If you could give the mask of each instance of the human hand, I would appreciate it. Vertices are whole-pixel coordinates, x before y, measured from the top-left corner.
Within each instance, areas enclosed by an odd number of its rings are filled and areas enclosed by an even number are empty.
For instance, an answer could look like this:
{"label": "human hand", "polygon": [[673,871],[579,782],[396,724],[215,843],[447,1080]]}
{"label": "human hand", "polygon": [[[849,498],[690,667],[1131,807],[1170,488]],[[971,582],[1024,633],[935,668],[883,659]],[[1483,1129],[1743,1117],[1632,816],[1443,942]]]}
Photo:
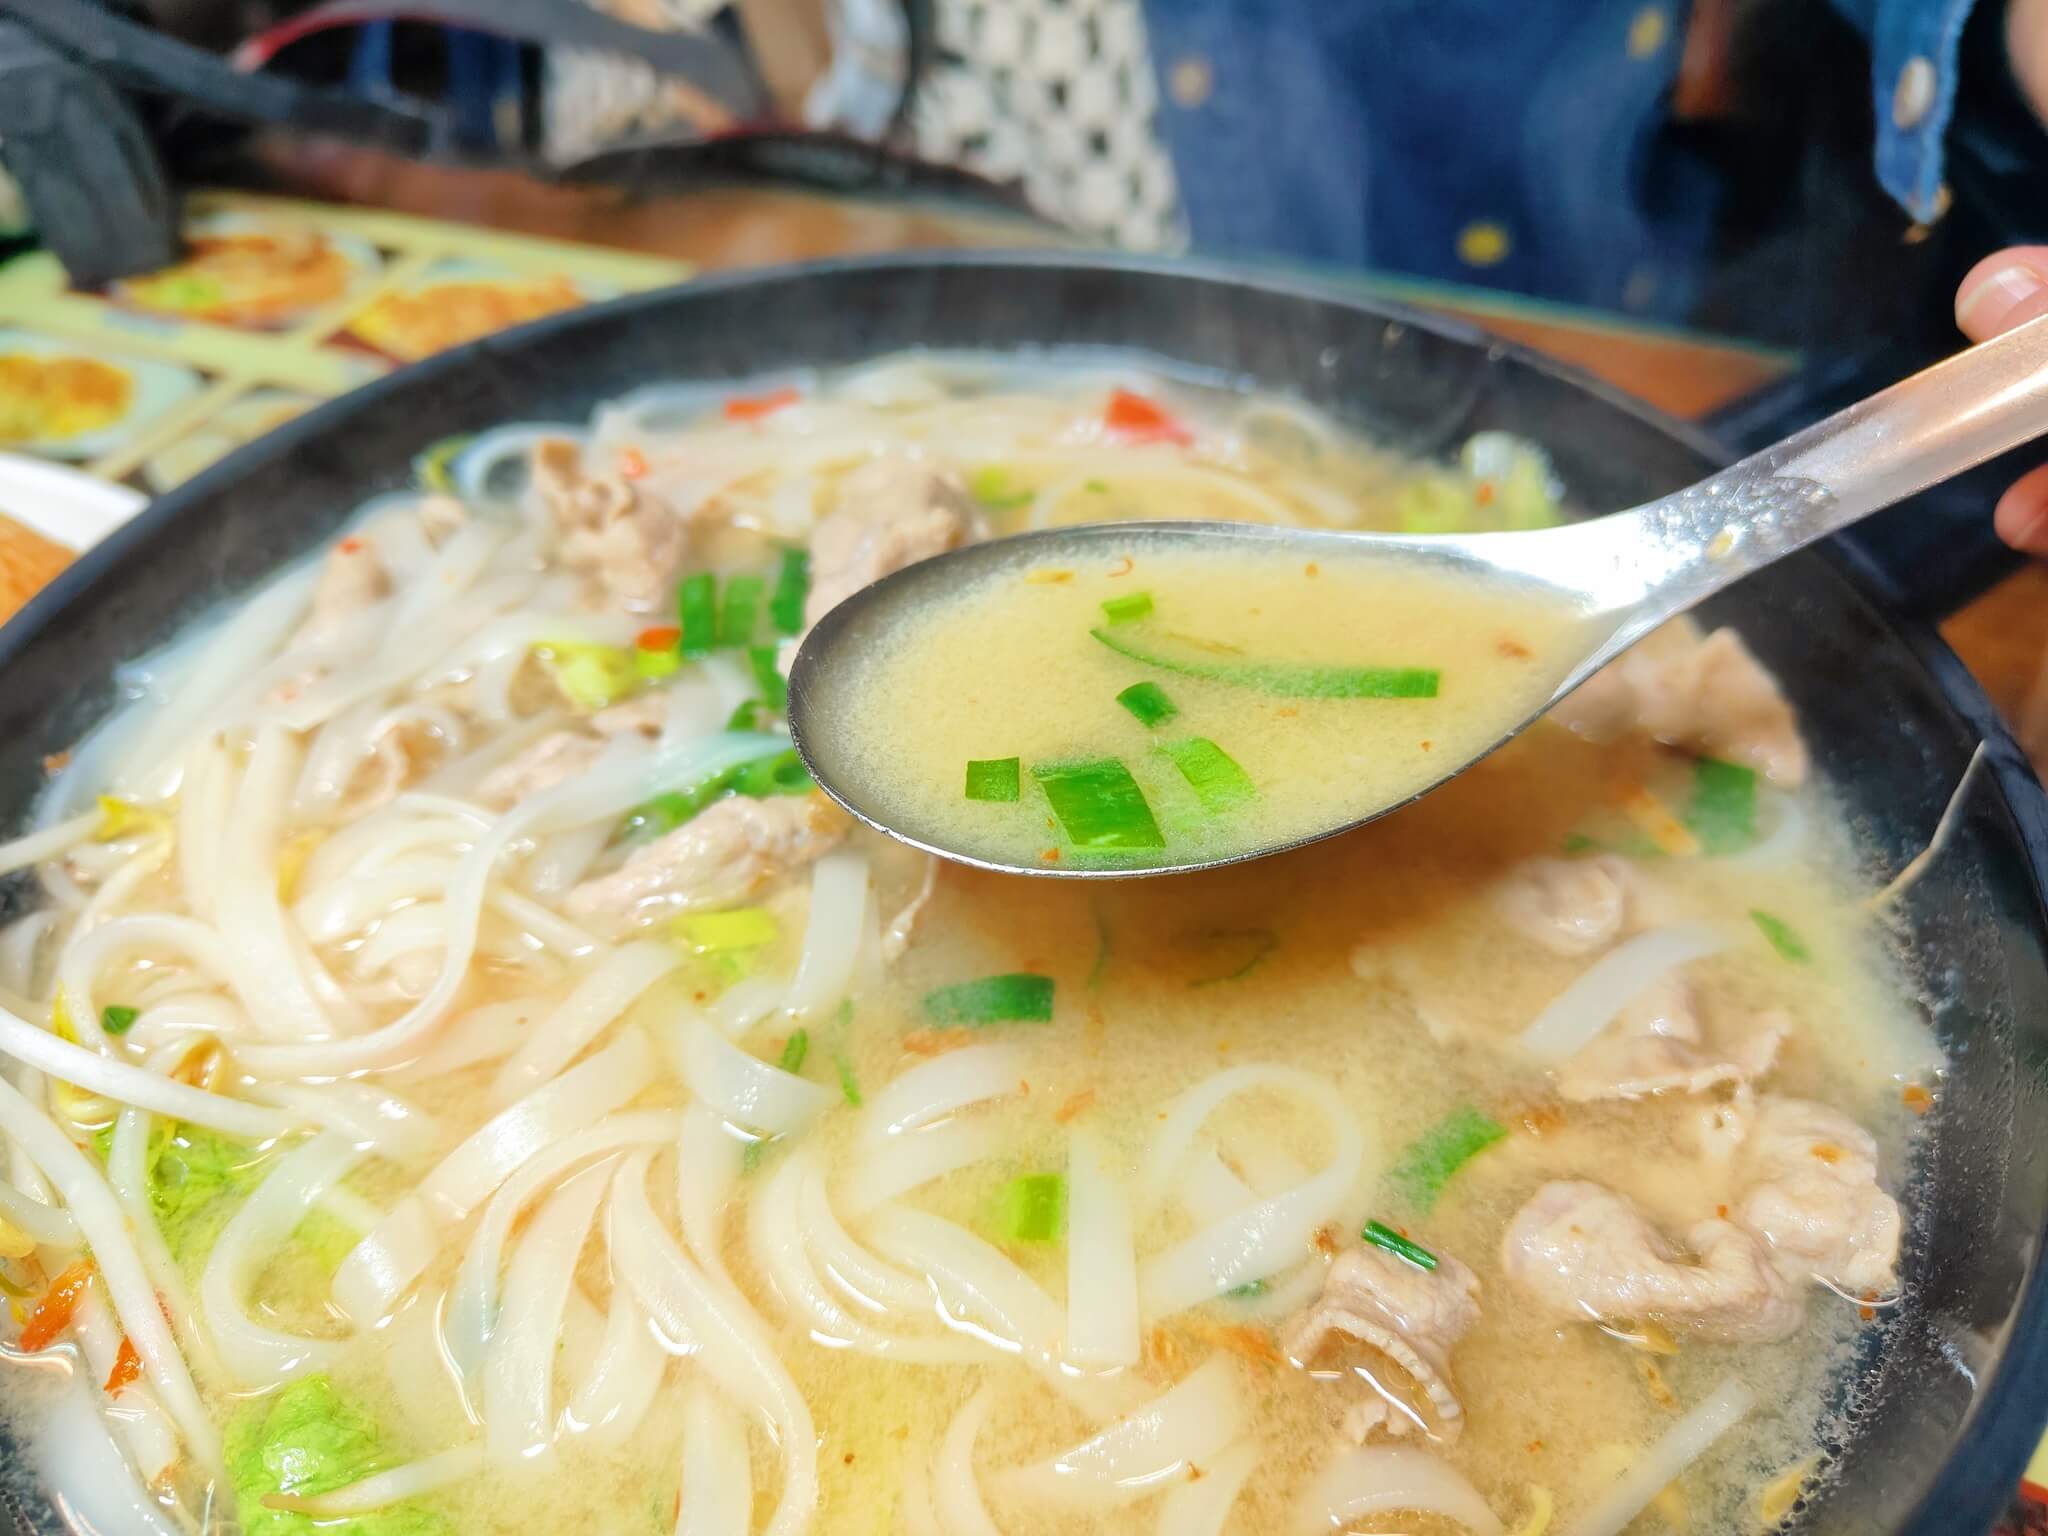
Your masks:
{"label": "human hand", "polygon": [[[2048,246],[2017,246],[1992,254],[1973,267],[1960,284],[1955,306],[1956,324],[1974,341],[1982,341],[2048,313]],[[1997,533],[2008,545],[2035,556],[2048,557],[2048,464],[2022,475],[2002,496],[1993,514]]]}

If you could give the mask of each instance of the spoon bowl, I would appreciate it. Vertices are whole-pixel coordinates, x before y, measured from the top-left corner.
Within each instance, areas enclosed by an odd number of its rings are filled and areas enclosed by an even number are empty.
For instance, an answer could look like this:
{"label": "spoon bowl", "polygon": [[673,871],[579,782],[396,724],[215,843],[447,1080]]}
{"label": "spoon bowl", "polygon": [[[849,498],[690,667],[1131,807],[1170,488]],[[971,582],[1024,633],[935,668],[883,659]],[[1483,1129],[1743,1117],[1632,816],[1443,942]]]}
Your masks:
{"label": "spoon bowl", "polygon": [[[1931,367],[1692,486],[1629,510],[1550,529],[1468,535],[1411,536],[1209,522],[1106,523],[1050,529],[964,547],[888,575],[835,606],[807,634],[790,669],[788,715],[795,746],[819,786],[859,820],[928,853],[984,869],[1054,878],[1103,879],[1190,872],[1286,851],[1363,826],[1427,793],[1517,735],[1554,703],[1651,630],[1738,579],[1868,515],[2048,432],[2048,316]],[[1042,566],[1110,563],[1135,551],[1220,558],[1278,553],[1303,560],[1370,561],[1453,579],[1476,597],[1540,596],[1576,618],[1579,646],[1536,709],[1508,708],[1478,750],[1450,754],[1422,785],[1364,809],[1344,807],[1310,832],[1241,849],[1137,866],[1008,862],[956,846],[943,832],[876,802],[844,736],[826,726],[864,668],[931,605],[973,584]]]}

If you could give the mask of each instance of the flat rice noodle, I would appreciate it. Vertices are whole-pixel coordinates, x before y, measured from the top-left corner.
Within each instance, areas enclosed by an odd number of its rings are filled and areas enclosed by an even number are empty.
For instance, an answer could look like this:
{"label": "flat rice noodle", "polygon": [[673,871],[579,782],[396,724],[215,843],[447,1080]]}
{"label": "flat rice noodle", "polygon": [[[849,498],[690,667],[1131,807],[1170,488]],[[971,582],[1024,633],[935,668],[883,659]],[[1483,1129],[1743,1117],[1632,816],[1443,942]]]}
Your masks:
{"label": "flat rice noodle", "polygon": [[885,1203],[959,1169],[1000,1155],[1009,1143],[1002,1128],[983,1119],[958,1118],[925,1127],[876,1145],[871,1142],[841,1192],[848,1214],[857,1217]]}
{"label": "flat rice noodle", "polygon": [[1724,1378],[1708,1395],[1688,1411],[1637,1458],[1611,1489],[1561,1532],[1559,1536],[1616,1536],[1666,1487],[1709,1450],[1718,1439],[1749,1413],[1755,1402],[1753,1391],[1734,1376]]}
{"label": "flat rice noodle", "polygon": [[1084,1306],[1069,1306],[1065,1356],[1076,1364],[1093,1368],[1136,1365],[1140,1351],[1137,1265],[1128,1198],[1106,1169],[1106,1152],[1098,1136],[1079,1127],[1070,1133],[1068,1171],[1068,1297],[1087,1299]]}
{"label": "flat rice noodle", "polygon": [[29,1438],[27,1451],[46,1488],[61,1489],[67,1529],[135,1536],[188,1536],[188,1530],[142,1485],[135,1467],[115,1438],[103,1410],[103,1395],[84,1372],[74,1372],[60,1384],[38,1416],[37,1432]]}
{"label": "flat rice noodle", "polygon": [[474,956],[485,893],[499,859],[523,839],[619,815],[652,794],[785,748],[785,738],[753,733],[725,733],[668,750],[665,743],[652,750],[621,737],[591,770],[526,800],[495,821],[466,854],[444,900],[450,921],[440,973],[431,988],[400,1018],[350,1039],[310,1044],[253,1046],[242,1053],[245,1063],[260,1072],[276,1075],[327,1075],[396,1064],[417,1053],[454,1002]]}
{"label": "flat rice noodle", "polygon": [[1328,1084],[1304,1070],[1257,1064],[1214,1074],[1178,1099],[1148,1147],[1143,1188],[1163,1193],[1210,1113],[1236,1093],[1255,1087],[1278,1088],[1308,1102],[1324,1115],[1334,1144],[1330,1160],[1314,1176],[1207,1225],[1192,1236],[1147,1259],[1140,1267],[1140,1298],[1147,1317],[1165,1316],[1292,1267],[1313,1252],[1315,1231],[1332,1220],[1363,1179],[1367,1138],[1348,1106]]}
{"label": "flat rice noodle", "polygon": [[613,1446],[630,1437],[645,1417],[665,1374],[668,1356],[653,1340],[648,1316],[627,1288],[614,1287],[599,1343],[590,1356],[590,1369],[570,1397],[565,1428],[596,1445]]}
{"label": "flat rice noodle", "polygon": [[145,1374],[197,1462],[210,1473],[220,1468],[218,1435],[160,1308],[154,1285],[130,1235],[123,1209],[100,1172],[53,1122],[10,1083],[0,1077],[0,1132],[11,1138],[50,1180],[91,1250],[118,1322],[135,1346]]}
{"label": "flat rice noodle", "polygon": [[684,1111],[676,1145],[674,1198],[685,1247],[713,1281],[732,1296],[741,1296],[725,1265],[724,1216],[743,1172],[743,1144],[711,1110],[699,1103]]}
{"label": "flat rice noodle", "polygon": [[630,1156],[614,1179],[612,1199],[607,1208],[607,1237],[615,1268],[640,1304],[671,1339],[695,1339],[699,1361],[730,1398],[763,1415],[772,1423],[782,1454],[783,1488],[763,1536],[794,1536],[810,1527],[818,1500],[817,1437],[808,1405],[780,1360],[772,1338],[751,1309],[733,1304],[679,1247],[657,1218],[645,1191],[649,1154],[642,1152]]}
{"label": "flat rice noodle", "polygon": [[1685,923],[1636,934],[1602,956],[1576,978],[1514,1038],[1522,1050],[1537,1061],[1551,1065],[1565,1061],[1599,1035],[1634,997],[1672,970],[1725,949],[1730,941],[1724,931],[1707,923]]}
{"label": "flat rice noodle", "polygon": [[1293,1528],[1303,1536],[1350,1528],[1362,1519],[1386,1513],[1427,1513],[1457,1522],[1477,1536],[1503,1536],[1504,1527],[1482,1496],[1455,1468],[1429,1451],[1410,1446],[1374,1445],[1340,1451],[1321,1469],[1299,1500]]}
{"label": "flat rice noodle", "polygon": [[[178,1434],[145,1382],[128,1382],[107,1398],[105,1410],[107,1422],[128,1446],[132,1464],[145,1484],[154,1484],[176,1461],[179,1451]],[[111,1379],[120,1357],[122,1333],[95,1290],[88,1287],[77,1306],[72,1323],[92,1381],[103,1383]]]}
{"label": "flat rice noodle", "polygon": [[242,1138],[261,1142],[282,1135],[305,1122],[297,1112],[257,1105],[213,1093],[68,1042],[4,1009],[0,1009],[0,1051],[86,1092]]}
{"label": "flat rice noodle", "polygon": [[788,989],[788,979],[768,976],[752,976],[737,982],[708,1005],[708,1012],[722,1033],[734,1040],[742,1038],[760,1021],[778,1008]]}
{"label": "flat rice noodle", "polygon": [[483,1396],[487,1455],[497,1465],[510,1466],[550,1450],[557,1434],[553,1382],[564,1313],[577,1264],[611,1177],[611,1163],[601,1162],[575,1175],[547,1197],[529,1224],[506,1271],[502,1303],[483,1366]]}
{"label": "flat rice noodle", "polygon": [[653,1078],[654,1055],[640,1034],[632,1032],[503,1111],[466,1139],[344,1259],[335,1276],[332,1295],[345,1314],[364,1327],[384,1317],[440,1250],[440,1224],[461,1220],[530,1158],[636,1097]]}
{"label": "flat rice noodle", "polygon": [[628,1148],[664,1144],[675,1139],[681,1118],[671,1110],[626,1110],[611,1115],[535,1154],[510,1175],[492,1196],[469,1241],[449,1293],[443,1328],[446,1348],[456,1369],[467,1376],[480,1367],[497,1319],[500,1264],[512,1230],[526,1206],[587,1160]]}
{"label": "flat rice noodle", "polygon": [[994,1043],[953,1050],[902,1073],[870,1101],[861,1132],[870,1144],[909,1132],[972,1104],[1016,1092],[1027,1075],[1028,1054],[1022,1046]]}
{"label": "flat rice noodle", "polygon": [[202,1327],[182,1268],[176,1263],[161,1232],[149,1192],[147,1150],[154,1120],[145,1112],[128,1107],[118,1116],[110,1143],[105,1171],[111,1190],[127,1216],[136,1251],[171,1319],[174,1331],[188,1359],[203,1375],[216,1376],[221,1370],[210,1339]]}
{"label": "flat rice noodle", "polygon": [[570,922],[539,902],[501,884],[493,884],[486,889],[485,904],[517,925],[525,935],[568,959],[581,958],[601,947],[601,941],[594,935]]}
{"label": "flat rice noodle", "polygon": [[458,868],[459,861],[452,853],[441,856],[419,856],[394,860],[377,869],[351,872],[300,897],[292,909],[292,916],[307,939],[317,944],[334,944],[360,932],[402,903],[440,895]]}
{"label": "flat rice noodle", "polygon": [[1045,1461],[1004,1474],[1001,1485],[1007,1494],[1077,1511],[1104,1510],[1150,1496],[1171,1481],[1185,1481],[1189,1466],[1203,1467],[1245,1430],[1246,1410],[1237,1366],[1226,1355],[1216,1354],[1161,1396],[1114,1422],[1089,1439]]}
{"label": "flat rice noodle", "polygon": [[968,1401],[950,1423],[936,1455],[932,1481],[933,1504],[941,1526],[950,1536],[1002,1536],[983,1503],[973,1465],[977,1440],[994,1400],[992,1386],[983,1385]]}
{"label": "flat rice noodle", "polygon": [[1202,1476],[1198,1481],[1183,1481],[1174,1486],[1160,1503],[1156,1528],[1157,1536],[1220,1536],[1246,1481],[1259,1462],[1258,1446],[1244,1442],[1200,1464]]}
{"label": "flat rice noodle", "polygon": [[1036,1362],[1056,1361],[1065,1329],[1062,1309],[1030,1275],[1000,1251],[956,1223],[908,1207],[889,1205],[874,1213],[868,1227],[868,1239],[883,1256],[903,1268],[926,1275],[947,1325],[1010,1352],[1021,1352]]}
{"label": "flat rice noodle", "polygon": [[668,1028],[667,1035],[678,1072],[695,1096],[734,1124],[756,1132],[774,1135],[793,1135],[807,1128],[836,1097],[823,1086],[783,1070],[740,1049],[701,1017],[685,1017]]}
{"label": "flat rice noodle", "polygon": [[95,980],[102,969],[117,957],[142,951],[160,965],[166,953],[182,956],[202,970],[227,982],[234,976],[233,962],[227,945],[215,928],[191,918],[159,914],[145,914],[114,918],[81,935],[74,935],[64,948],[59,964],[59,978],[81,1039],[89,1044],[105,1044],[95,992]]}
{"label": "flat rice noodle", "polygon": [[294,1506],[299,1512],[324,1520],[364,1514],[468,1480],[483,1471],[487,1463],[484,1448],[474,1444],[458,1446],[375,1474],[327,1492],[300,1498]]}
{"label": "flat rice noodle", "polygon": [[321,1085],[264,1084],[254,1092],[326,1130],[343,1133],[387,1159],[402,1162],[421,1160],[431,1155],[443,1141],[446,1133],[440,1121],[388,1090],[366,1082],[345,1080]]}
{"label": "flat rice noodle", "polygon": [[97,811],[88,811],[0,844],[0,874],[6,874],[59,857],[94,835],[101,819]]}
{"label": "flat rice noodle", "polygon": [[61,1208],[31,1197],[11,1184],[0,1183],[0,1218],[27,1235],[39,1245],[75,1250],[83,1245],[76,1222],[69,1213]]}
{"label": "flat rice noodle", "polygon": [[701,1380],[693,1382],[684,1402],[683,1452],[676,1536],[748,1536],[752,1523],[753,1492],[750,1459],[744,1422]]}
{"label": "flat rice noodle", "polygon": [[823,855],[812,866],[810,906],[798,968],[782,1006],[800,1016],[831,1007],[851,991],[872,899],[867,858],[859,851],[842,847]]}
{"label": "flat rice noodle", "polygon": [[368,1151],[329,1131],[298,1146],[284,1156],[232,1216],[212,1248],[201,1280],[199,1301],[222,1365],[243,1387],[269,1387],[332,1364],[341,1348],[340,1341],[304,1338],[257,1323],[245,1310],[244,1295],[265,1265],[319,1201],[323,1193],[364,1160]]}
{"label": "flat rice noodle", "polygon": [[673,945],[644,939],[604,953],[545,1019],[529,1030],[519,1049],[504,1063],[491,1089],[494,1102],[507,1103],[549,1079],[574,1059],[646,991],[681,965],[681,954]]}

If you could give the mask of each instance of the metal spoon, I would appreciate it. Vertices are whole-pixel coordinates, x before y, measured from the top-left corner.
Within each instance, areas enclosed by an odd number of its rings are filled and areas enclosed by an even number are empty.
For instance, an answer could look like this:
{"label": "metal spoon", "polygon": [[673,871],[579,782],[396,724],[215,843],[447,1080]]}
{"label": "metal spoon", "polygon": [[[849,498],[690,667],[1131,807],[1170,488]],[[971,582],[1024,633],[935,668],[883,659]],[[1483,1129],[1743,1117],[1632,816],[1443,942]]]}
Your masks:
{"label": "metal spoon", "polygon": [[[1112,878],[1181,872],[1265,856],[1352,829],[1409,802],[1409,797],[1269,848],[1135,870],[1006,864],[934,844],[887,825],[851,786],[860,782],[828,733],[814,730],[830,699],[886,631],[936,595],[1023,559],[1078,563],[1142,539],[1153,547],[1214,554],[1251,543],[1300,553],[1429,562],[1477,585],[1550,590],[1589,616],[1589,649],[1552,694],[1553,703],[1658,625],[1744,576],[1873,513],[2048,432],[2048,317],[2043,317],[1932,366],[1686,489],[1626,511],[1546,530],[1420,537],[1203,522],[1119,523],[1052,529],[967,547],[896,572],[837,605],[809,632],[791,666],[788,706],[794,743],[817,783],[854,816],[886,833],[948,859],[1002,872],[1059,878]],[[1471,765],[1483,752],[1449,765],[1421,794]],[[1502,735],[1501,745],[1543,713],[1539,710]]]}

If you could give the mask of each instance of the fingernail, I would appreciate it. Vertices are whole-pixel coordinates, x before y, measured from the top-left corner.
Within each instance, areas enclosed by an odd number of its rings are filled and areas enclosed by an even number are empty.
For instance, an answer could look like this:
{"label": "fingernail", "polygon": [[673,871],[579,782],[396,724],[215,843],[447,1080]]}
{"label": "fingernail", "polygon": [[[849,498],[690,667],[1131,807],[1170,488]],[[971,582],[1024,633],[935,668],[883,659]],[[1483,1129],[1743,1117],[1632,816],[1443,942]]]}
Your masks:
{"label": "fingernail", "polygon": [[2048,278],[2032,267],[2016,264],[1998,268],[1970,288],[1957,304],[1957,323],[1966,330],[1976,326],[1992,330],[2020,304],[2033,298],[2048,288]]}

